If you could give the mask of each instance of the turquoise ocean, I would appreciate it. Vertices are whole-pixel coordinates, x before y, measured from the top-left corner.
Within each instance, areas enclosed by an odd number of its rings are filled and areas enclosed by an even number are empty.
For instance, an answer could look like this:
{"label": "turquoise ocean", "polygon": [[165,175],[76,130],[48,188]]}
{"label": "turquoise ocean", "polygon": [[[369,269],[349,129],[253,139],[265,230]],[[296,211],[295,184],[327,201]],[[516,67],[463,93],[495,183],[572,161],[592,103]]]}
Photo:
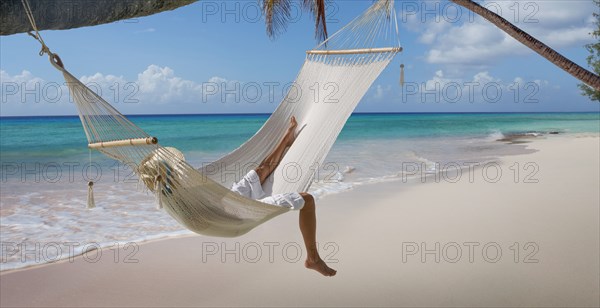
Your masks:
{"label": "turquoise ocean", "polygon": [[[0,271],[54,261],[93,248],[180,235],[189,233],[164,212],[156,210],[152,195],[143,189],[127,168],[97,153],[90,153],[78,116],[58,117],[0,117],[0,159],[1,163],[0,228],[2,246]],[[529,138],[550,138],[554,135],[598,135],[600,131],[600,113],[574,113],[402,114],[353,114],[327,157],[322,170],[310,190],[318,198],[352,189],[360,185],[419,177],[413,170],[408,175],[405,164],[419,166],[419,174],[433,174],[445,166],[492,162],[501,157],[531,152],[526,143],[509,142],[514,135]],[[157,136],[163,146],[172,146],[181,150],[192,165],[200,167],[235,149],[254,134],[268,118],[268,114],[248,115],[149,115],[129,116],[132,121],[153,136]],[[87,183],[92,178],[95,182],[94,191],[97,208],[86,210]],[[20,253],[24,250],[41,251],[41,255]]]}

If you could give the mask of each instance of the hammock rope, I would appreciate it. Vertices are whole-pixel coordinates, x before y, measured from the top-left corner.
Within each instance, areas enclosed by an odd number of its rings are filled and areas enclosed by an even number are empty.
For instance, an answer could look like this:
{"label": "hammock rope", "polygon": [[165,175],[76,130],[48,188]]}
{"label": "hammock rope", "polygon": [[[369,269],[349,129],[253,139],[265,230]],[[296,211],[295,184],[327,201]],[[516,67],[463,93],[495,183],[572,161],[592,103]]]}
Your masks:
{"label": "hammock rope", "polygon": [[[231,185],[260,163],[273,149],[286,131],[291,116],[295,116],[302,131],[288,150],[279,165],[263,185],[266,194],[307,191],[341,130],[352,112],[375,80],[401,50],[393,0],[380,0],[314,49],[306,52],[305,62],[284,99],[256,134],[238,148],[216,161],[197,169],[186,162],[183,154],[176,149],[161,146],[157,139],[149,135],[129,120],[111,105],[67,71],[59,57],[47,47],[37,29],[27,0],[22,1],[35,34],[31,34],[43,45],[39,55],[47,53],[52,64],[61,71],[77,108],[88,142],[88,147],[131,166],[143,184],[156,195],[158,209],[162,208],[185,227],[200,234],[229,237],[242,235],[268,220],[290,210],[246,198],[230,190]],[[88,206],[93,206],[92,183],[89,183]]]}

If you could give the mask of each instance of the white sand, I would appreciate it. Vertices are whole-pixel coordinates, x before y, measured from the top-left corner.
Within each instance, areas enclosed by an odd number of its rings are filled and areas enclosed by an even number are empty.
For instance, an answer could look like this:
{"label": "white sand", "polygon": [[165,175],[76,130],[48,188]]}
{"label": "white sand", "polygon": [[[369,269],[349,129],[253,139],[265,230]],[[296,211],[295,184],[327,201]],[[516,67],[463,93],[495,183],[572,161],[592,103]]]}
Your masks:
{"label": "white sand", "polygon": [[[553,136],[546,139],[536,140],[529,146],[540,151],[533,154],[505,157],[501,163],[502,177],[497,183],[486,182],[479,168],[475,170],[472,184],[465,173],[457,183],[446,182],[412,185],[396,182],[363,186],[352,191],[324,198],[318,203],[319,239],[322,243],[331,242],[321,254],[339,262],[330,264],[338,270],[338,277],[326,278],[303,268],[302,261],[295,262],[296,250],[302,243],[297,224],[297,212],[283,215],[240,238],[227,239],[198,236],[158,241],[140,245],[133,257],[139,263],[122,263],[127,254],[134,250],[122,251],[114,263],[114,250],[104,249],[99,262],[91,263],[77,257],[73,263],[64,262],[0,274],[0,305],[6,306],[350,306],[600,306],[600,224],[599,220],[600,192],[600,138],[594,137]],[[535,169],[523,169],[529,161],[539,168],[531,180],[538,179],[539,183],[524,183],[526,175]],[[422,242],[432,251],[439,242],[440,251],[426,254],[421,262]],[[514,182],[512,166],[516,161],[521,165],[518,183]],[[240,246],[239,252],[224,254],[220,244],[233,251],[237,242]],[[274,253],[270,262],[269,244]],[[488,169],[490,177],[494,177],[494,169]],[[420,249],[411,254],[406,251],[416,248]],[[209,255],[208,249],[220,249]],[[501,255],[496,255],[496,247],[500,247]],[[515,263],[517,245],[520,249]],[[457,256],[457,246],[463,254]],[[257,249],[263,254],[256,258]],[[471,263],[469,247],[473,250]]]}

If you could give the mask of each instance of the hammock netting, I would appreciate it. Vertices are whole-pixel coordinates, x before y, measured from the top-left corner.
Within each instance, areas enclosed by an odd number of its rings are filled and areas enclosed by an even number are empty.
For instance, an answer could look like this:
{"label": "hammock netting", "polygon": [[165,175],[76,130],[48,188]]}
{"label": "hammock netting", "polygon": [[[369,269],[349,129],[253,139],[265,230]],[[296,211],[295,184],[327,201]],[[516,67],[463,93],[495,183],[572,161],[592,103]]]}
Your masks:
{"label": "hammock netting", "polygon": [[[62,71],[78,110],[90,147],[133,167],[142,182],[155,194],[165,211],[185,227],[197,233],[214,236],[232,237],[244,234],[265,221],[288,211],[288,209],[246,198],[230,190],[231,184],[240,179],[251,169],[256,167],[275,147],[286,131],[291,116],[295,116],[301,130],[296,140],[288,150],[280,164],[263,186],[267,194],[307,191],[314,179],[316,169],[321,165],[351,113],[375,80],[401,49],[398,39],[398,31],[393,0],[380,0],[313,50],[307,51],[305,61],[292,87],[274,112],[255,135],[234,151],[199,170],[187,163],[179,151],[163,147],[153,138],[125,117],[61,66],[55,65]],[[313,92],[316,84],[319,88],[318,95]]]}

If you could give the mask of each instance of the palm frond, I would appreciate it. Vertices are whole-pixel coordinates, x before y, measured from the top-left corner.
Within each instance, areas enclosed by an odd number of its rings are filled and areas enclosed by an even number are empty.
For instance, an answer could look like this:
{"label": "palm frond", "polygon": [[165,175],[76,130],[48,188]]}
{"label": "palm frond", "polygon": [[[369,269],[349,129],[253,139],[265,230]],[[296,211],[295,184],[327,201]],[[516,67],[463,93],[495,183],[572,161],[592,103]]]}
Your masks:
{"label": "palm frond", "polygon": [[303,7],[312,13],[315,20],[315,38],[320,41],[326,40],[328,36],[327,26],[326,21],[326,10],[327,0],[303,0]]}
{"label": "palm frond", "polygon": [[290,0],[262,0],[262,7],[263,13],[265,17],[266,29],[267,35],[271,38],[275,38],[286,30],[288,22],[290,18],[290,14],[291,8]]}

